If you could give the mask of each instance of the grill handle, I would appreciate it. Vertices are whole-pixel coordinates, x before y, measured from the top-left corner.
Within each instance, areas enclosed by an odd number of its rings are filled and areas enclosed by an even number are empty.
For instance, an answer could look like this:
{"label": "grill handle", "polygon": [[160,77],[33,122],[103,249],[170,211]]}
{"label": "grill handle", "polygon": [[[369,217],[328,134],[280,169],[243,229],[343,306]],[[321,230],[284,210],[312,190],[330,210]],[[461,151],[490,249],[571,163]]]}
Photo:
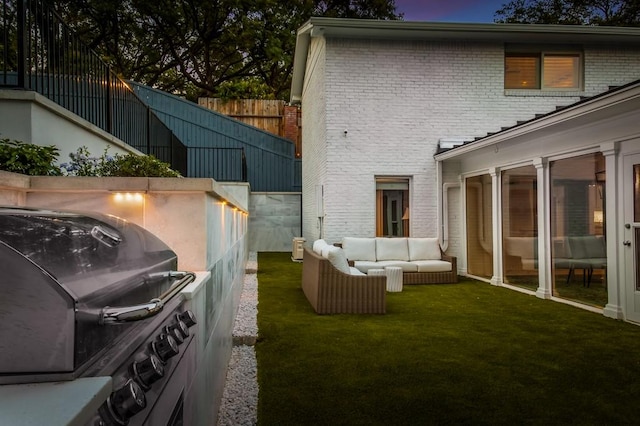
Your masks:
{"label": "grill handle", "polygon": [[159,296],[160,300],[161,300],[165,303],[190,283],[195,280],[196,276],[193,272],[183,271],[170,271],[168,276],[176,278],[179,278],[169,289]]}
{"label": "grill handle", "polygon": [[106,325],[117,324],[141,320],[157,315],[164,307],[164,302],[160,299],[152,299],[152,300],[144,304],[120,307],[111,307],[107,306],[102,309],[99,323]]}
{"label": "grill handle", "polygon": [[171,287],[158,298],[153,299],[146,303],[137,305],[118,307],[113,307],[105,306],[101,311],[99,318],[99,324],[104,325],[122,324],[127,322],[138,321],[154,316],[163,310],[164,304],[180,291],[187,285],[195,280],[195,274],[191,272],[175,271],[171,271],[168,275],[172,277],[179,278]]}

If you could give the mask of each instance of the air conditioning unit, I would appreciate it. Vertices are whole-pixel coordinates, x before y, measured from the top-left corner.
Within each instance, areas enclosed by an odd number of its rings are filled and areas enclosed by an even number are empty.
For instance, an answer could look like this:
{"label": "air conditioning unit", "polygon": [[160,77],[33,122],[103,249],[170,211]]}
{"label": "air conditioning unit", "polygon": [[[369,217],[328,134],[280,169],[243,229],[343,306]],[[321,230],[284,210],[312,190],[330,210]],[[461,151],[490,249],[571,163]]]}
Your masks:
{"label": "air conditioning unit", "polygon": [[294,237],[292,243],[292,260],[297,262],[301,262],[303,259],[303,251],[304,242],[307,240],[304,238],[298,237]]}

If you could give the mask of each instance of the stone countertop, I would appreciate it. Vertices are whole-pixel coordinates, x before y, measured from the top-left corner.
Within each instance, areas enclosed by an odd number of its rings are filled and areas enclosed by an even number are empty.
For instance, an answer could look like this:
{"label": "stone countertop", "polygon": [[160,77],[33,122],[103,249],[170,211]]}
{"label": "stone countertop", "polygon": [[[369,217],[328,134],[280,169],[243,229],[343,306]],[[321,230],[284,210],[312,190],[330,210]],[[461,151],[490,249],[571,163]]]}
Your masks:
{"label": "stone countertop", "polygon": [[112,390],[112,377],[95,377],[93,378],[80,378],[73,381],[7,385],[0,386],[0,424],[16,426],[40,426],[44,425],[57,426],[82,426],[91,419],[95,412],[109,396]]}

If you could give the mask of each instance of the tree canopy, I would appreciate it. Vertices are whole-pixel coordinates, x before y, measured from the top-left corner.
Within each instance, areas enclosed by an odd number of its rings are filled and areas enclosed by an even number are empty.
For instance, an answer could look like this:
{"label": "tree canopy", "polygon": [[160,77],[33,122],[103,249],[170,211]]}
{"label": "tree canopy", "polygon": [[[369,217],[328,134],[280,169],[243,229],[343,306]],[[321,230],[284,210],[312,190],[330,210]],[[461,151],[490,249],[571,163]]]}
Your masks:
{"label": "tree canopy", "polygon": [[384,19],[402,19],[402,14],[396,14],[395,0],[118,0],[48,0],[53,7],[93,50],[99,53],[114,70],[123,77],[192,99],[202,96],[288,99],[297,29],[312,16]]}
{"label": "tree canopy", "polygon": [[557,24],[580,25],[632,26],[640,26],[640,0],[514,0],[505,4],[495,14],[496,22],[507,23]]}

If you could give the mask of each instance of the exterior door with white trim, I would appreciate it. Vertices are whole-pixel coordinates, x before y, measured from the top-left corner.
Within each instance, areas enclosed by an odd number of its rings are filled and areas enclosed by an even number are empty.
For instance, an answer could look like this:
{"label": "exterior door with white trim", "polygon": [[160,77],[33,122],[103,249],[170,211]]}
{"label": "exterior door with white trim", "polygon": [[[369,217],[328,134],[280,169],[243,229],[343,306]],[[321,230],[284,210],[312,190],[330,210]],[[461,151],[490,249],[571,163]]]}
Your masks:
{"label": "exterior door with white trim", "polygon": [[640,154],[626,156],[624,160],[623,177],[623,186],[625,205],[624,210],[625,212],[623,249],[625,265],[626,307],[626,319],[630,321],[640,322]]}

